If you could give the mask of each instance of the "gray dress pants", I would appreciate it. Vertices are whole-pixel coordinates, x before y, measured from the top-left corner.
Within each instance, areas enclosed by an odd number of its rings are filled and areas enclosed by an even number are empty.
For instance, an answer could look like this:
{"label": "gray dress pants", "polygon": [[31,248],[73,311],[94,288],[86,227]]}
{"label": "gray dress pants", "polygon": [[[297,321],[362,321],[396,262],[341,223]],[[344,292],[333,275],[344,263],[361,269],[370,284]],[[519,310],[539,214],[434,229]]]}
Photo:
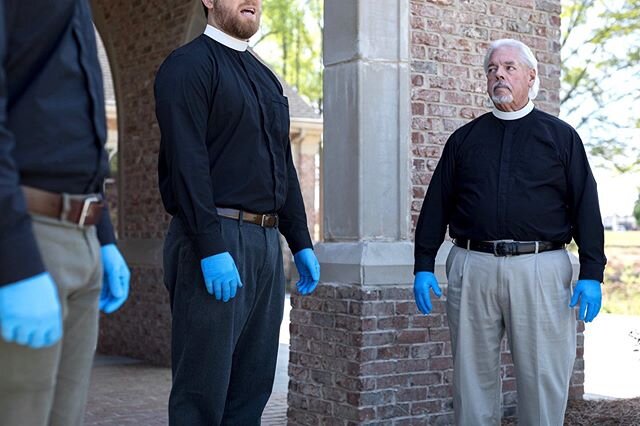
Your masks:
{"label": "gray dress pants", "polygon": [[513,359],[517,384],[519,425],[562,426],[567,402],[569,385],[576,354],[576,312],[570,308],[572,267],[565,249],[526,255],[499,257],[454,246],[447,260],[448,291],[447,296],[447,312],[451,336],[454,361],[454,404],[456,425],[499,425],[501,416],[500,344],[506,330]]}

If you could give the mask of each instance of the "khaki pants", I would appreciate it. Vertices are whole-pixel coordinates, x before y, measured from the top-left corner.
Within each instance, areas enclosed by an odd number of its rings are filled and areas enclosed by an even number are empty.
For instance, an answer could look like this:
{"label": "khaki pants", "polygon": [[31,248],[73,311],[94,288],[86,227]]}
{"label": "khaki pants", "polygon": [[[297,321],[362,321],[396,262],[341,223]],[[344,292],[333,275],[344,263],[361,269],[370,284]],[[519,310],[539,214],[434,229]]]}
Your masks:
{"label": "khaki pants", "polygon": [[448,291],[447,296],[447,309],[454,361],[454,404],[456,425],[499,425],[501,415],[500,342],[506,330],[514,363],[518,396],[519,425],[562,425],[568,396],[568,389],[576,354],[576,319],[574,311],[568,307],[571,294],[571,263],[565,250],[550,251],[537,254],[504,257],[468,250],[454,246],[447,260]]}
{"label": "khaki pants", "polygon": [[34,426],[49,425],[72,426],[82,425],[92,362],[97,340],[98,322],[98,301],[102,280],[102,265],[100,255],[100,247],[94,227],[82,228],[46,218],[34,217],[33,229],[46,267],[56,283],[63,311],[64,333],[62,340],[52,347],[35,350],[0,339],[0,426]]}

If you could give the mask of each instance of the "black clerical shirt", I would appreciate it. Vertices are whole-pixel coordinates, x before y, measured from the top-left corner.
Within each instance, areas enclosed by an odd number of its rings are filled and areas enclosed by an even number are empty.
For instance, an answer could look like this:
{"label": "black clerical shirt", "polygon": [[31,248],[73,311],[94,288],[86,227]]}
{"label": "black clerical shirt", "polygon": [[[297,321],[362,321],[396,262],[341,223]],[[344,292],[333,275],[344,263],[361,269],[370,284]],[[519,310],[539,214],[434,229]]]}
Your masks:
{"label": "black clerical shirt", "polygon": [[159,69],[155,82],[156,113],[161,132],[161,141],[158,166],[160,191],[164,205],[168,213],[179,218],[186,227],[203,258],[226,251],[226,245],[222,237],[216,207],[233,208],[255,213],[279,213],[281,230],[293,253],[312,246],[308,231],[302,198],[290,148],[288,102],[277,79],[270,70],[249,51],[234,50],[203,34],[191,42],[173,52]]}
{"label": "black clerical shirt", "polygon": [[579,248],[580,278],[602,281],[606,259],[604,253],[604,233],[600,213],[595,180],[590,169],[582,142],[574,129],[559,119],[534,108],[530,113],[517,120],[502,120],[488,113],[461,127],[448,140],[427,192],[416,229],[415,271],[433,271],[436,253],[443,240],[448,224],[450,237],[480,241],[507,239],[522,241],[547,241],[569,243],[573,236]]}
{"label": "black clerical shirt", "polygon": [[[96,43],[88,0],[3,0],[0,4],[0,285],[23,279],[45,271],[31,228],[30,220],[19,185],[28,185],[54,192],[78,194],[99,192],[108,170],[107,156],[104,148],[106,125],[101,71],[96,52]],[[98,228],[100,240],[104,244],[115,241],[108,214],[104,214]]]}

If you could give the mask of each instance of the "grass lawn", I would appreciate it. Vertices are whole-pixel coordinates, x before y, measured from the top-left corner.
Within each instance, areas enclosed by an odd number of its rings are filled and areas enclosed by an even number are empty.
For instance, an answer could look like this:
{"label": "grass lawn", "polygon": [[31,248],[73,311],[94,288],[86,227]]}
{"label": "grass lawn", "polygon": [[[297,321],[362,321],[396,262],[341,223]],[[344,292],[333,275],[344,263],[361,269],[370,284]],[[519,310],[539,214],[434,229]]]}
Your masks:
{"label": "grass lawn", "polygon": [[609,313],[631,315],[640,315],[640,231],[632,231],[620,232],[606,231],[605,236],[605,251],[608,261],[605,271],[604,296],[603,311]]}
{"label": "grass lawn", "polygon": [[[602,310],[607,313],[627,315],[640,315],[640,231],[605,231],[605,254],[607,258],[603,290],[603,305]],[[576,245],[574,241],[568,248],[573,254],[578,255]]]}
{"label": "grass lawn", "polygon": [[640,231],[605,231],[605,248],[614,247],[620,247],[633,248],[640,249]]}

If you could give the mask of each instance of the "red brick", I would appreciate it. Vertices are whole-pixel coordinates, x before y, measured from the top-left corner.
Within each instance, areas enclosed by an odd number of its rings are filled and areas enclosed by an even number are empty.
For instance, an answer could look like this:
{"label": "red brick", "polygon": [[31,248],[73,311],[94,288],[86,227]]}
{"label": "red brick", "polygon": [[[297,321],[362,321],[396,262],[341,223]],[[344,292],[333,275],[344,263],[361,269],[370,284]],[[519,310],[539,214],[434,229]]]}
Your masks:
{"label": "red brick", "polygon": [[433,104],[430,103],[426,105],[428,109],[428,114],[433,116],[448,117],[454,117],[456,114],[456,107],[437,104]]}
{"label": "red brick", "polygon": [[388,346],[377,349],[377,360],[383,360],[402,359],[409,358],[410,351],[410,347],[406,345],[395,345],[391,346]]}
{"label": "red brick", "polygon": [[411,402],[411,415],[416,416],[427,414],[431,414],[439,412],[441,408],[441,403],[437,400],[430,400],[432,401],[427,401]]}
{"label": "red brick", "polygon": [[411,104],[412,110],[412,114],[417,115],[424,115],[425,111],[425,104],[423,103],[415,102]]}
{"label": "red brick", "polygon": [[434,385],[428,387],[428,399],[445,398],[450,398],[453,394],[453,390],[451,385]]}
{"label": "red brick", "polygon": [[404,402],[418,401],[425,400],[427,396],[427,387],[411,387],[407,388],[398,390],[397,395],[397,401]]}
{"label": "red brick", "polygon": [[346,401],[347,397],[347,392],[343,389],[338,388],[324,385],[322,388],[322,397],[326,400],[337,402],[341,403]]}
{"label": "red brick", "polygon": [[347,400],[349,404],[355,405],[366,406],[377,406],[394,402],[396,391],[392,390],[380,390],[376,391],[372,391],[357,394],[353,393],[348,394]]}
{"label": "red brick", "polygon": [[414,89],[412,92],[412,99],[418,101],[418,100],[428,102],[438,102],[440,99],[440,92],[435,90],[419,89]]}
{"label": "red brick", "polygon": [[430,358],[435,356],[439,356],[443,355],[444,343],[426,343],[424,344],[413,345],[411,348],[411,358]]}
{"label": "red brick", "polygon": [[514,379],[507,379],[502,381],[502,388],[503,392],[514,391],[516,390],[516,380]]}
{"label": "red brick", "polygon": [[313,413],[331,415],[333,410],[333,405],[329,402],[321,400],[322,399],[312,398],[309,402],[309,406],[308,410]]}
{"label": "red brick", "polygon": [[[333,374],[329,372],[322,370],[306,370],[310,372],[310,378],[312,382],[322,385],[329,385],[333,384]],[[322,386],[323,392],[327,389],[327,386]],[[291,371],[291,365],[289,371],[290,376],[292,376]]]}
{"label": "red brick", "polygon": [[434,60],[438,62],[457,63],[458,61],[458,53],[454,51],[443,49],[438,49],[432,48],[428,50],[428,57],[430,60]]}
{"label": "red brick", "polygon": [[387,419],[407,416],[410,412],[410,407],[409,403],[401,404],[396,403],[391,405],[381,406],[376,407],[376,416],[380,419]]}
{"label": "red brick", "polygon": [[394,375],[382,376],[376,377],[376,388],[379,389],[391,388],[406,387],[408,386],[411,375],[403,375],[394,374]]}
{"label": "red brick", "polygon": [[453,367],[452,357],[434,357],[429,359],[429,368],[433,371],[437,371],[446,370]]}
{"label": "red brick", "polygon": [[448,37],[443,39],[444,43],[443,44],[444,49],[452,49],[458,51],[472,51],[472,42],[465,38],[460,38]]}
{"label": "red brick", "polygon": [[431,33],[427,33],[420,31],[413,31],[412,34],[412,44],[431,46],[438,46],[440,41],[439,35]]}
{"label": "red brick", "polygon": [[321,341],[312,341],[308,343],[310,353],[315,355],[334,356],[336,355],[335,344]]}
{"label": "red brick", "polygon": [[467,119],[473,119],[478,117],[486,113],[486,110],[474,108],[461,108],[460,111],[460,116]]}
{"label": "red brick", "polygon": [[329,313],[311,312],[311,324],[315,326],[331,328],[335,326],[335,316]]}
{"label": "red brick", "polygon": [[[457,105],[469,105],[471,102],[471,94],[465,94],[457,92],[444,92],[444,102],[447,103]],[[461,67],[457,67],[462,69],[466,72],[468,68]]]}
{"label": "red brick", "polygon": [[430,88],[436,88],[450,90],[456,88],[456,80],[453,78],[442,76],[438,76],[434,77],[431,77],[428,79]]}
{"label": "red brick", "polygon": [[420,372],[427,371],[428,367],[428,361],[425,359],[410,359],[406,360],[401,360],[397,362],[396,371],[398,373]]}
{"label": "red brick", "polygon": [[412,374],[409,378],[409,386],[428,386],[443,383],[443,373],[439,372],[423,372],[425,373]]}

